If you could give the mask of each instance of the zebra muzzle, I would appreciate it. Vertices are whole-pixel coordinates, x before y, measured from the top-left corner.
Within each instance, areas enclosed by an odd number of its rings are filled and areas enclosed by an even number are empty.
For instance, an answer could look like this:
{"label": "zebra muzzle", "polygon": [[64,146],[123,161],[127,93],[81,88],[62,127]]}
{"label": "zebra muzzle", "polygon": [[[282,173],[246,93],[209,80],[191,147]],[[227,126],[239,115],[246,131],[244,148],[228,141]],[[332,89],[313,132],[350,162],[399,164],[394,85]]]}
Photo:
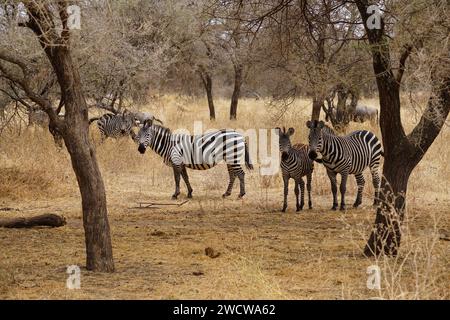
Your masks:
{"label": "zebra muzzle", "polygon": [[312,150],[310,151],[309,151],[308,155],[310,159],[315,160],[317,157],[318,156],[316,151]]}
{"label": "zebra muzzle", "polygon": [[146,150],[146,147],[142,144],[140,144],[138,148],[138,151],[142,154],[144,154]]}

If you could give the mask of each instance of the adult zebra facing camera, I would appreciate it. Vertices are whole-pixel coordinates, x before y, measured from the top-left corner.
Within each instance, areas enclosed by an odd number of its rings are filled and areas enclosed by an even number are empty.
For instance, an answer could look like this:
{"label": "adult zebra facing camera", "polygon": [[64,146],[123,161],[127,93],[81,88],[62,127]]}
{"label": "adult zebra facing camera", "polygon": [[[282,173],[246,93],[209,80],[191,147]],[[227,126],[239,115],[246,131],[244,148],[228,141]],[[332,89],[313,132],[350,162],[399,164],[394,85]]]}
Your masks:
{"label": "adult zebra facing camera", "polygon": [[340,187],[341,199],[340,210],[345,210],[345,198],[347,178],[349,174],[355,175],[358,189],[357,197],[353,206],[356,208],[362,203],[362,194],[365,182],[363,172],[369,166],[375,191],[374,198],[374,205],[378,204],[378,195],[380,184],[379,168],[380,164],[380,160],[383,153],[381,143],[373,132],[362,130],[355,131],[345,136],[337,136],[332,129],[326,126],[323,121],[307,121],[306,125],[309,129],[309,146],[310,144],[309,157],[314,160],[318,158],[318,153],[322,156],[321,161],[327,169],[327,173],[331,183],[331,187],[333,195],[333,203],[332,210],[336,210],[338,205],[337,194],[337,182],[336,177],[338,173],[341,174],[341,182]]}
{"label": "adult zebra facing camera", "polygon": [[182,177],[186,185],[188,191],[187,196],[191,199],[193,190],[190,184],[186,168],[197,170],[208,170],[223,161],[227,164],[227,168],[229,175],[229,183],[226,191],[222,197],[229,197],[231,194],[236,177],[239,179],[240,185],[239,199],[245,195],[245,173],[241,165],[243,162],[249,170],[253,169],[249,154],[248,149],[244,136],[233,130],[224,129],[200,135],[176,134],[172,133],[170,129],[160,125],[156,125],[152,119],[147,119],[135,138],[139,145],[138,150],[143,155],[148,147],[149,147],[163,158],[165,164],[169,165],[173,168],[175,183],[175,191],[171,199],[177,199],[180,193],[180,177]]}

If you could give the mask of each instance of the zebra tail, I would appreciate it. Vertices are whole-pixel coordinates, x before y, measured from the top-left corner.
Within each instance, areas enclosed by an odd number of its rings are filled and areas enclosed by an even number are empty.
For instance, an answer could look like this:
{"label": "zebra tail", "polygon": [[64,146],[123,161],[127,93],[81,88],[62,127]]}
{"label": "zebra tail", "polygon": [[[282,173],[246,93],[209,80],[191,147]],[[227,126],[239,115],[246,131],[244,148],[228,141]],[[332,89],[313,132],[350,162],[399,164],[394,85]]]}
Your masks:
{"label": "zebra tail", "polygon": [[89,125],[93,122],[98,120],[101,118],[99,117],[95,117],[91,119],[89,119]]}
{"label": "zebra tail", "polygon": [[253,164],[251,162],[249,154],[248,147],[247,143],[245,143],[245,164],[248,170],[253,170],[254,168]]}

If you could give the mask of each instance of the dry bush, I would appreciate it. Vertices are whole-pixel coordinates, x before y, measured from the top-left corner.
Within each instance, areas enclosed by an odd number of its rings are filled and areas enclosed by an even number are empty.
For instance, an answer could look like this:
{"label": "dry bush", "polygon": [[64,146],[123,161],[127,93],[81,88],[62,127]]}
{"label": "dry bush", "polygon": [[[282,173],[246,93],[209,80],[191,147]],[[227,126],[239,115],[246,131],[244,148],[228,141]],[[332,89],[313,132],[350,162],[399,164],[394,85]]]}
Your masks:
{"label": "dry bush", "polygon": [[1,136],[0,145],[0,177],[0,198],[19,200],[21,199],[44,198],[52,198],[63,197],[75,187],[76,180],[71,169],[70,161],[65,150],[59,150],[55,145],[52,137],[48,131],[37,128],[28,128],[21,135],[5,133]]}

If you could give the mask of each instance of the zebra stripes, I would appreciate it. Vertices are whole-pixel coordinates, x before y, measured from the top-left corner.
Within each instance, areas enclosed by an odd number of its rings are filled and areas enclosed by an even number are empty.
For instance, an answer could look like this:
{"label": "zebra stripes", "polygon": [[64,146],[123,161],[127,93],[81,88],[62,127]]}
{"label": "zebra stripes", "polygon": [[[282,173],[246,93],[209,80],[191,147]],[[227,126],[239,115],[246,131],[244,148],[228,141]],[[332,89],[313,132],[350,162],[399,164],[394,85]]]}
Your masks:
{"label": "zebra stripes", "polygon": [[136,135],[133,130],[136,125],[135,119],[133,114],[125,110],[122,114],[111,114],[109,113],[104,115],[99,118],[90,119],[90,123],[97,120],[97,125],[99,129],[101,134],[101,138],[102,142],[109,137],[117,139],[118,138],[130,135],[132,139],[135,139]]}
{"label": "zebra stripes", "polygon": [[[304,202],[305,184],[302,177],[306,175],[307,183],[306,183],[308,194],[308,207],[312,210],[311,191],[312,174],[314,167],[314,162],[308,157],[309,147],[302,144],[291,145],[290,137],[295,133],[294,128],[289,128],[286,132],[285,128],[276,128],[279,136],[279,144],[281,155],[281,161],[280,165],[282,170],[282,174],[284,185],[284,200],[282,212],[285,212],[287,208],[287,202],[289,179],[293,179],[295,183],[294,191],[296,196],[296,211],[303,210]],[[301,201],[299,204],[299,187],[300,185],[301,197]]]}
{"label": "zebra stripes", "polygon": [[338,205],[337,196],[337,187],[336,174],[341,173],[341,182],[340,186],[341,200],[340,209],[345,211],[345,202],[346,184],[349,173],[355,175],[358,188],[357,198],[353,206],[358,207],[362,202],[362,194],[365,182],[363,175],[364,168],[369,167],[371,172],[373,184],[375,191],[374,206],[378,201],[378,194],[380,182],[379,171],[380,159],[383,154],[381,143],[373,133],[365,130],[359,131],[355,131],[346,136],[338,136],[321,121],[315,121],[307,121],[307,126],[310,130],[309,137],[310,150],[309,155],[311,159],[316,159],[319,152],[322,156],[321,161],[327,169],[327,173],[330,180],[333,196],[333,205],[332,210],[336,210]]}
{"label": "zebra stripes", "polygon": [[245,195],[245,174],[241,166],[243,161],[248,169],[253,169],[249,156],[248,149],[243,136],[235,131],[225,129],[201,135],[195,136],[183,134],[174,134],[167,128],[153,124],[153,120],[147,120],[138,133],[136,140],[139,144],[138,150],[141,154],[145,153],[147,147],[149,147],[162,157],[165,163],[173,168],[175,183],[175,191],[172,198],[176,200],[180,192],[180,176],[182,177],[187,187],[188,193],[188,198],[191,198],[193,190],[190,184],[186,168],[197,170],[206,170],[211,168],[220,162],[224,161],[226,162],[229,175],[229,182],[228,187],[223,197],[231,196],[232,188],[237,176],[240,182],[240,190],[239,199]]}

